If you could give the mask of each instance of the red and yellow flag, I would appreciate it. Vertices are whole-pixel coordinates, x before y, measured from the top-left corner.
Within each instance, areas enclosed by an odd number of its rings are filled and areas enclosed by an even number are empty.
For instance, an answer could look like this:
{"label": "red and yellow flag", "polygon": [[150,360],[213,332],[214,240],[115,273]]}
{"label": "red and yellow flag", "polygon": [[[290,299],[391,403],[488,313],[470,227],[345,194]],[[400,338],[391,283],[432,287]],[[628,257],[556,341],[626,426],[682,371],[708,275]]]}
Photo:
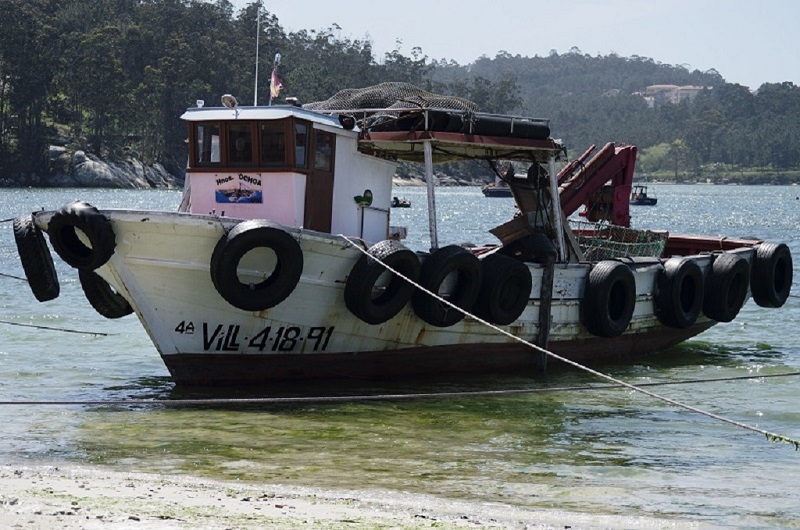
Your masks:
{"label": "red and yellow flag", "polygon": [[277,72],[277,68],[274,68],[271,75],[270,86],[270,90],[271,98],[276,98],[279,96],[280,92],[283,88],[283,86],[278,76]]}

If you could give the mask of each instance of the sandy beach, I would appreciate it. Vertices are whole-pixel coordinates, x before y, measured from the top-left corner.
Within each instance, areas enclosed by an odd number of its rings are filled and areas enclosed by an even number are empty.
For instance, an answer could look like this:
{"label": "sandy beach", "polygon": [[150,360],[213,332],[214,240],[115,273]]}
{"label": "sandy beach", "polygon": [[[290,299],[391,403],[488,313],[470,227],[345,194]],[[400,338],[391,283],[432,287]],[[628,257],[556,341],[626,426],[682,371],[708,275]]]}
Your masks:
{"label": "sandy beach", "polygon": [[81,467],[27,467],[6,465],[0,471],[0,528],[39,529],[189,529],[284,529],[307,528],[334,529],[508,528],[521,529],[592,528],[650,528],[687,527],[686,522],[566,513],[558,511],[532,511],[496,504],[455,501],[426,495],[376,491],[337,491],[272,484],[261,485],[205,480],[195,478],[119,472]]}

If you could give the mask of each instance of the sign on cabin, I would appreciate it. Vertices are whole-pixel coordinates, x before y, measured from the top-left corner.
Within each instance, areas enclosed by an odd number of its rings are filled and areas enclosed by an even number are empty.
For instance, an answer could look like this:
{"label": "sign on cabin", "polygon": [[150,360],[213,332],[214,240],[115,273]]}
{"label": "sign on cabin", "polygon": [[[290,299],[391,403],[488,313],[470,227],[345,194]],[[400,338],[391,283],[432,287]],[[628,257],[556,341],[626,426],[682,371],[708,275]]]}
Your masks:
{"label": "sign on cabin", "polygon": [[263,203],[262,179],[240,173],[237,176],[229,175],[222,177],[216,179],[216,188],[215,195],[216,203],[259,203]]}

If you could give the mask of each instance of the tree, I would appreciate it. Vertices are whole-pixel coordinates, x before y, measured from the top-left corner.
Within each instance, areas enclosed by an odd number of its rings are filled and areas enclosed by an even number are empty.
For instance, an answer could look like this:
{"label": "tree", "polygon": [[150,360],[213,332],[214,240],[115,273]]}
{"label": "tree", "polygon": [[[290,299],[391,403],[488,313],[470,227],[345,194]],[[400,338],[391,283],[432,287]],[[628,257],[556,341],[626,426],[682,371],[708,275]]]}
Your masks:
{"label": "tree", "polygon": [[126,85],[122,68],[121,32],[115,25],[93,30],[82,38],[77,44],[72,67],[77,70],[76,87],[86,108],[92,114],[92,131],[90,137],[90,143],[94,152],[100,153],[106,141],[105,136],[108,128],[113,125],[116,110],[123,106],[123,99],[126,93]]}
{"label": "tree", "polygon": [[674,174],[675,181],[680,183],[683,179],[679,175],[679,171],[683,166],[685,162],[687,154],[687,148],[682,140],[675,140],[670,144],[667,156],[670,160]]}
{"label": "tree", "polygon": [[0,0],[0,48],[0,63],[3,67],[3,83],[9,109],[8,115],[16,129],[16,143],[13,162],[19,171],[26,174],[41,174],[45,171],[46,161],[45,153],[47,132],[43,123],[43,111],[54,74],[59,42],[53,23],[53,14],[55,7],[50,0],[33,0],[21,3],[14,0]]}
{"label": "tree", "polygon": [[[547,56],[528,57],[500,52],[493,58],[483,55],[467,66],[448,59],[430,60],[418,46],[405,54],[402,41],[383,57],[375,58],[371,41],[345,38],[335,22],[325,29],[286,33],[273,13],[261,12],[258,102],[264,105],[275,51],[284,57],[279,73],[285,87],[284,95],[297,96],[302,103],[325,99],[342,89],[363,87],[386,81],[408,82],[430,91],[472,99],[484,112],[524,114],[550,119],[552,134],[572,150],[583,151],[588,145],[614,141],[639,145],[645,165],[675,171],[721,164],[770,170],[800,168],[800,90],[792,83],[766,83],[754,95],[746,87],[726,83],[716,70],[692,71],[686,66],[662,64],[644,56],[588,55],[575,47],[560,55],[555,49]],[[28,176],[46,174],[48,142],[56,141],[115,155],[134,150],[145,160],[174,161],[181,167],[186,156],[185,127],[177,118],[199,98],[215,106],[223,93],[235,94],[243,105],[253,100],[258,2],[254,1],[235,14],[231,0],[0,0],[0,159],[0,171],[27,183],[36,183]],[[649,109],[641,93],[652,84],[693,85],[707,87],[693,99]],[[646,147],[671,146],[650,152]]]}

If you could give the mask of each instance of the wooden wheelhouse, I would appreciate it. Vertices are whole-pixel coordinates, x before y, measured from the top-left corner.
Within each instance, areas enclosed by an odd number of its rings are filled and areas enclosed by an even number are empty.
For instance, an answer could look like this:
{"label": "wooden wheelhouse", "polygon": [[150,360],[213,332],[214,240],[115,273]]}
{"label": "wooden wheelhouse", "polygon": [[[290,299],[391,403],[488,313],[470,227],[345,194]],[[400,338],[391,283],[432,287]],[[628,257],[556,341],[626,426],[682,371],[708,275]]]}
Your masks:
{"label": "wooden wheelhouse", "polygon": [[[354,234],[369,240],[376,241],[388,238],[391,184],[395,164],[357,151],[358,131],[343,127],[337,117],[319,114],[291,106],[235,108],[191,108],[182,116],[189,124],[189,155],[184,198],[180,211],[246,219],[266,219],[288,226],[330,233]],[[372,203],[353,199],[367,195],[374,198]]]}

